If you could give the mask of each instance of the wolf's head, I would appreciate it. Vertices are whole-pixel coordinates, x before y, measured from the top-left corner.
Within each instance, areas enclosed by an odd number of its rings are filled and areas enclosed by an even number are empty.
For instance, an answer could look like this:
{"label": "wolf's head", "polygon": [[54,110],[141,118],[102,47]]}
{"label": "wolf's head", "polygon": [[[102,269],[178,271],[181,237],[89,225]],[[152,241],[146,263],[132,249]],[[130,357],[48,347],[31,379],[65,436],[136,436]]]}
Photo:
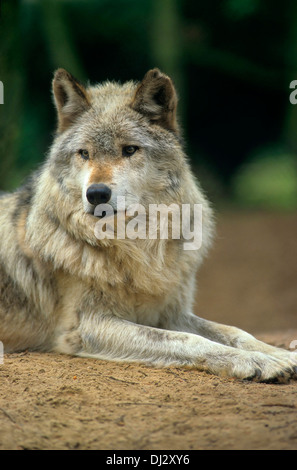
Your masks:
{"label": "wolf's head", "polygon": [[[98,243],[93,227],[98,225],[99,220],[95,216],[104,216],[102,205],[112,209],[111,214],[118,211],[117,222],[123,220],[128,226],[132,207],[144,208],[143,218],[149,217],[152,206],[161,207],[166,217],[170,207],[174,206],[174,215],[179,216],[184,205],[191,206],[189,225],[193,223],[193,206],[203,204],[204,227],[209,219],[209,206],[192,174],[182,147],[179,127],[177,121],[177,95],[171,79],[157,69],[149,70],[140,83],[130,81],[123,84],[111,82],[85,87],[64,69],[57,69],[53,82],[53,94],[58,116],[57,133],[47,161],[47,168],[52,177],[44,180],[51,195],[51,202],[46,201],[48,211],[54,212],[52,219],[56,219],[71,234],[92,244]],[[181,227],[175,218],[174,226]],[[99,222],[107,223],[108,217]],[[146,231],[150,224],[144,223]],[[99,212],[94,210],[100,206]],[[42,192],[47,194],[48,189]]]}
{"label": "wolf's head", "polygon": [[145,206],[151,203],[168,203],[182,201],[182,192],[189,184],[182,180],[188,171],[181,145],[180,133],[176,115],[177,105],[177,95],[171,79],[157,69],[150,70],[145,76],[141,83],[129,82],[122,84],[108,82],[86,88],[64,69],[57,69],[53,82],[53,94],[58,116],[58,128],[50,159],[52,163],[52,172],[63,188],[64,192],[76,198],[75,205],[80,204],[84,212],[94,214],[95,207],[101,203],[107,203],[116,209],[117,196],[125,196],[126,204],[139,203]]}

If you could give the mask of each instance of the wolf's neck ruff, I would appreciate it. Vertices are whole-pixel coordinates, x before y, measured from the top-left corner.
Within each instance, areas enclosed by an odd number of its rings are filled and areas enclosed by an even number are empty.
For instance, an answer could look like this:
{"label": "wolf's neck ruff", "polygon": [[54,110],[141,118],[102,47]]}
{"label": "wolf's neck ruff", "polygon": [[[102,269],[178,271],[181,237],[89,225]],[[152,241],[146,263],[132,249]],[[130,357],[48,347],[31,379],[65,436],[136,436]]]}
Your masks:
{"label": "wolf's neck ruff", "polygon": [[182,249],[176,241],[164,240],[105,240],[99,241],[95,236],[95,226],[98,219],[81,211],[76,211],[72,209],[60,192],[58,183],[53,180],[50,185],[50,193],[43,184],[48,185],[50,178],[45,167],[34,197],[38,203],[33,204],[27,220],[27,227],[26,240],[32,251],[40,257],[43,261],[52,266],[52,270],[65,270],[84,280],[98,283],[101,287],[104,283],[116,285],[125,285],[128,281],[130,290],[152,293],[167,292],[180,283],[180,279],[176,272],[181,271],[180,261]]}

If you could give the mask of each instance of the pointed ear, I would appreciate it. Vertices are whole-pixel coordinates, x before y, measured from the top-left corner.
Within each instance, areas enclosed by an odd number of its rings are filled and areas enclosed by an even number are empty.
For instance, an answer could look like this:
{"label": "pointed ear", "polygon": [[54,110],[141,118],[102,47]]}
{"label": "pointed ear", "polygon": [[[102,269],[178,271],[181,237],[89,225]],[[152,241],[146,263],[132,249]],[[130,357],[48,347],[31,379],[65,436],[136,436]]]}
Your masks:
{"label": "pointed ear", "polygon": [[90,107],[90,104],[88,99],[87,92],[82,84],[81,84],[69,73],[63,69],[59,69],[55,72],[52,86],[54,99],[58,116],[58,132],[62,132],[68,128],[80,115]]}
{"label": "pointed ear", "polygon": [[176,92],[173,84],[170,78],[166,74],[161,73],[159,69],[155,68],[147,72],[144,78],[138,87],[131,105],[134,110],[148,117],[151,121],[171,131],[178,132],[178,126],[176,118],[177,100]]}

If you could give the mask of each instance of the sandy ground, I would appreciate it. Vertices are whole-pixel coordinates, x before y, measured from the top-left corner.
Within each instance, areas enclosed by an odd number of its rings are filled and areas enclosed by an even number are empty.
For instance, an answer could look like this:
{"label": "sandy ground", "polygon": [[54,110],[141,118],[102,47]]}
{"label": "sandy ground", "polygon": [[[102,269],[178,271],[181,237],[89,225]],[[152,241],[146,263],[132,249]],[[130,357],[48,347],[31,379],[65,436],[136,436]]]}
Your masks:
{"label": "sandy ground", "polygon": [[[172,368],[160,370],[136,364],[118,364],[51,354],[26,353],[6,355],[0,369],[0,449],[89,449],[124,450],[257,449],[297,449],[297,382],[281,385],[249,383],[231,379],[223,379],[193,370]],[[207,261],[199,273],[196,312],[207,318],[247,329],[261,339],[288,348],[291,342],[297,339],[297,216],[292,214],[247,214],[225,213],[218,216],[218,237]]]}

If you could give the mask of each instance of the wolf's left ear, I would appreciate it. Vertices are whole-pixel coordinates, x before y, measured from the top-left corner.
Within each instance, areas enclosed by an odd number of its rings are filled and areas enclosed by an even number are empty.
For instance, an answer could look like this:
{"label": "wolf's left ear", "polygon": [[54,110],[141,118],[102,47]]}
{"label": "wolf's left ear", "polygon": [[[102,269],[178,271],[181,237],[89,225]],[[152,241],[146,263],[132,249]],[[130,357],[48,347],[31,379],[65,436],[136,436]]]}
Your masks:
{"label": "wolf's left ear", "polygon": [[147,72],[144,78],[136,90],[131,106],[134,110],[148,117],[150,121],[159,125],[171,131],[178,132],[178,126],[176,117],[177,101],[177,95],[173,84],[170,78],[166,74],[161,73],[159,69],[155,68]]}
{"label": "wolf's left ear", "polygon": [[90,106],[86,91],[83,85],[76,80],[72,75],[65,70],[60,68],[55,73],[52,86],[55,105],[56,105],[58,116],[58,132],[62,132],[68,128],[83,112],[87,110]]}

